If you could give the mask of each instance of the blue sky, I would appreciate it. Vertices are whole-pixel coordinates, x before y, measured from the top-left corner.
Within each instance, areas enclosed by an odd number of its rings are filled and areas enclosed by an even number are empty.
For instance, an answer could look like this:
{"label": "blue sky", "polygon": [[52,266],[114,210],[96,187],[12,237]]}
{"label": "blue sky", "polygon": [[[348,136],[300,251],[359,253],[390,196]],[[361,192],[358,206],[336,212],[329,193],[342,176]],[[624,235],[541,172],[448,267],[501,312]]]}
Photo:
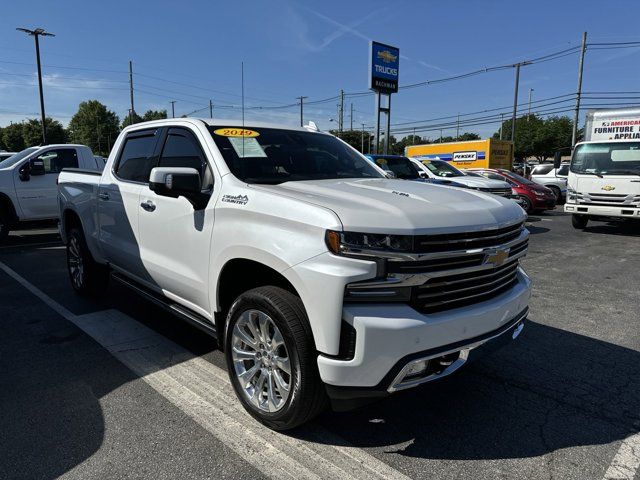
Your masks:
{"label": "blue sky", "polygon": [[[400,85],[431,80],[492,66],[520,61],[577,46],[583,31],[587,31],[590,43],[640,41],[636,1],[497,1],[335,1],[313,2],[277,0],[259,2],[169,1],[41,1],[23,0],[4,7],[0,31],[0,126],[39,115],[33,41],[14,27],[42,27],[56,34],[55,38],[43,38],[41,48],[44,67],[47,114],[66,124],[82,100],[96,98],[123,117],[129,108],[128,61],[133,60],[137,110],[170,109],[169,101],[176,100],[177,116],[204,108],[201,115],[208,116],[208,98],[214,99],[214,116],[221,118],[240,117],[240,62],[244,60],[246,106],[278,106],[296,103],[296,96],[305,95],[310,102],[336,96],[341,88],[350,93],[367,91],[368,40],[373,39],[401,48]],[[467,113],[512,105],[514,70],[509,69],[451,82],[404,90],[393,96],[392,125],[441,117]],[[640,91],[640,47],[586,52],[584,91]],[[521,69],[520,101],[526,103],[532,87],[534,101],[575,92],[578,56],[574,54]],[[374,97],[362,96],[345,100],[345,126],[349,125],[350,102],[354,104],[354,126],[373,125]],[[337,100],[305,107],[305,120],[315,120],[323,130],[335,126]],[[247,111],[247,118],[297,124],[299,116],[297,107]],[[497,130],[497,123],[461,128],[487,135]],[[422,136],[437,137],[440,131],[422,132]],[[455,134],[455,127],[447,127],[443,135]],[[438,121],[425,121],[414,125],[434,124]],[[570,108],[569,102],[557,106]]]}

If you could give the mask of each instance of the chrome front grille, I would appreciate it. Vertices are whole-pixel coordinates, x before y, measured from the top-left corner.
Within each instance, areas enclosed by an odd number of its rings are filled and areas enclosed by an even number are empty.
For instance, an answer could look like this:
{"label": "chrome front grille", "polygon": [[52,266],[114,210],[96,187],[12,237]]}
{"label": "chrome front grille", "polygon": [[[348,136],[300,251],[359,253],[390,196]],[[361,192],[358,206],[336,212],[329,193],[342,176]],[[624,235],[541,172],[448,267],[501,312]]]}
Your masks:
{"label": "chrome front grille", "polygon": [[517,281],[519,259],[527,254],[529,234],[522,222],[511,226],[481,231],[414,237],[414,244],[421,252],[404,253],[395,257],[378,260],[378,276],[373,279],[348,284],[345,294],[345,302],[399,302],[408,303],[415,309],[424,313],[433,313],[485,301],[506,291],[514,286]]}
{"label": "chrome front grille", "polygon": [[497,295],[510,288],[516,281],[518,262],[513,260],[507,264],[499,267],[460,274],[456,274],[433,278],[416,289],[412,298],[411,303],[414,308],[424,313],[432,313],[444,310],[463,306],[485,300]]}
{"label": "chrome front grille", "polygon": [[463,233],[415,236],[415,250],[421,253],[442,252],[483,248],[499,245],[518,238],[523,228],[523,222],[503,228]]}
{"label": "chrome front grille", "polygon": [[511,197],[512,193],[512,192],[511,188],[480,188],[479,190],[483,192],[505,197]]}
{"label": "chrome front grille", "polygon": [[610,206],[619,206],[636,207],[640,206],[640,195],[628,194],[589,193],[578,193],[573,194],[578,204],[587,205]]}

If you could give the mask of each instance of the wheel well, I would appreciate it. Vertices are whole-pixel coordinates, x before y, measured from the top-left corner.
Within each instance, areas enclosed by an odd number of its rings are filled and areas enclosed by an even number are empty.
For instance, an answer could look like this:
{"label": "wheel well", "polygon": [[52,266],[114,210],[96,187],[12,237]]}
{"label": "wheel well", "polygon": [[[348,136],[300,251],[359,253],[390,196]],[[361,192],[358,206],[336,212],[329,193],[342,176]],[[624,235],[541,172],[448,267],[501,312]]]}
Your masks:
{"label": "wheel well", "polygon": [[5,194],[0,193],[0,208],[8,213],[12,222],[16,222],[18,220],[16,212],[13,204],[10,198]]}
{"label": "wheel well", "polygon": [[241,293],[257,287],[270,285],[279,287],[289,291],[295,295],[299,296],[292,284],[281,274],[270,267],[256,261],[245,259],[233,259],[226,263],[223,268],[218,281],[217,297],[218,301],[218,311],[215,316],[219,347],[223,349],[224,339],[224,325],[227,313],[233,302]]}
{"label": "wheel well", "polygon": [[65,231],[65,235],[69,233],[70,229],[76,227],[82,229],[81,221],[77,213],[72,210],[68,209],[64,211],[63,218]]}

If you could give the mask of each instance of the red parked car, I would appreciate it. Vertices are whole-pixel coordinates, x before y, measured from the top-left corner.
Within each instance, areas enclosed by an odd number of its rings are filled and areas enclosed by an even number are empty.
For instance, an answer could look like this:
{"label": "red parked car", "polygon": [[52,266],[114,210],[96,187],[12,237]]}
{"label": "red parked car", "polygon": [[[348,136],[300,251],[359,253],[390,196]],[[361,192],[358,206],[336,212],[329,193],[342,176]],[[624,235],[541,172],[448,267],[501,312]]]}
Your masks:
{"label": "red parked car", "polygon": [[534,182],[508,170],[500,169],[469,169],[491,179],[502,180],[507,182],[511,185],[515,195],[521,200],[520,204],[528,213],[532,213],[536,211],[553,210],[556,205],[556,197],[551,189]]}

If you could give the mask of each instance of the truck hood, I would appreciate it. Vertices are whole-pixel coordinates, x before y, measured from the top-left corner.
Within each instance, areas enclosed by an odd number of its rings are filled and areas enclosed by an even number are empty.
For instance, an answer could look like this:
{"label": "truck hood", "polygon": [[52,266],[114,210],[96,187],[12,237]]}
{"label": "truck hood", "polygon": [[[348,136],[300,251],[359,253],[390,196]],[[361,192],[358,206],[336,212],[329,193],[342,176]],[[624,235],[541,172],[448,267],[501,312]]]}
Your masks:
{"label": "truck hood", "polygon": [[327,208],[336,213],[346,230],[374,233],[403,234],[426,234],[475,231],[507,225],[526,220],[526,213],[512,200],[469,190],[420,182],[392,179],[339,179],[327,180],[288,182],[277,185],[252,185],[257,189],[270,192]]}
{"label": "truck hood", "polygon": [[466,186],[472,188],[489,188],[493,189],[504,188],[511,188],[508,183],[500,180],[486,179],[477,177],[465,176],[459,177],[446,177],[455,182]]}
{"label": "truck hood", "polygon": [[594,175],[572,175],[569,186],[573,189],[581,193],[620,195],[624,194],[629,195],[640,195],[640,176],[634,175],[611,175],[600,178]]}

